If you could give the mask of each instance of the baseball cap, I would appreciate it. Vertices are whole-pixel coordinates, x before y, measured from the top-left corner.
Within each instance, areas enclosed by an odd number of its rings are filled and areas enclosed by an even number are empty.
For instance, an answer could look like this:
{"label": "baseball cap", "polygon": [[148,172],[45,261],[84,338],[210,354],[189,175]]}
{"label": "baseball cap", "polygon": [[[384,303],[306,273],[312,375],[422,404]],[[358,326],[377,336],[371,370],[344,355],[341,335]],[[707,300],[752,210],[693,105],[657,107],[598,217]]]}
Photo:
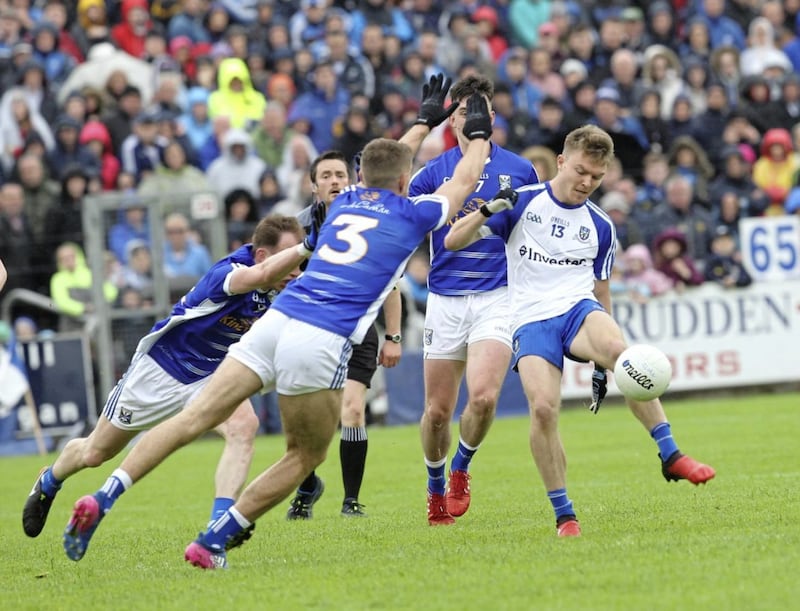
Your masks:
{"label": "baseball cap", "polygon": [[610,191],[601,197],[599,203],[602,210],[608,213],[613,210],[621,211],[627,214],[630,213],[630,206],[622,193],[615,191]]}
{"label": "baseball cap", "polygon": [[605,101],[610,101],[616,104],[620,104],[620,96],[617,90],[609,86],[605,86],[598,89],[596,95],[596,102]]}

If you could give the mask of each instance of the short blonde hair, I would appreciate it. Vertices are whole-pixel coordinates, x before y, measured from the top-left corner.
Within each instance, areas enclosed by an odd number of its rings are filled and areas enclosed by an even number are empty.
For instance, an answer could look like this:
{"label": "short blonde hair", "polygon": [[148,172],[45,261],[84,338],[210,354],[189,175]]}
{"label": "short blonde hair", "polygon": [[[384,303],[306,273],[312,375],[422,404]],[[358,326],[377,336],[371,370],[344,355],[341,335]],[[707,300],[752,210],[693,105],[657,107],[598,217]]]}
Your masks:
{"label": "short blonde hair", "polygon": [[384,188],[391,189],[402,174],[411,172],[412,151],[408,146],[397,141],[383,138],[379,138],[371,141],[363,150],[361,161],[361,172],[366,187]]}
{"label": "short blonde hair", "polygon": [[566,136],[563,149],[563,154],[567,155],[572,152],[582,152],[595,161],[601,163],[609,164],[614,157],[614,145],[610,135],[606,131],[599,127],[594,125],[585,125],[572,131]]}

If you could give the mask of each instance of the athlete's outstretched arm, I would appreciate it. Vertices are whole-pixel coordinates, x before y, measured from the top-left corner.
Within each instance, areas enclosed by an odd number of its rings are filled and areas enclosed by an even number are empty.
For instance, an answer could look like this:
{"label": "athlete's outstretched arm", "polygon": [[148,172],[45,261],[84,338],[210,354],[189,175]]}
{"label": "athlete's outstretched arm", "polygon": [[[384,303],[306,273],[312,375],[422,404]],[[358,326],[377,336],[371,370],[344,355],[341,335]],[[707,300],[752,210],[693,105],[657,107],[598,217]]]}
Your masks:
{"label": "athlete's outstretched arm", "polygon": [[513,208],[518,198],[518,193],[510,188],[500,190],[493,199],[454,223],[445,237],[444,244],[447,250],[460,250],[480,239],[491,234],[491,230],[484,227],[485,221],[494,214],[501,211]]}
{"label": "athlete's outstretched arm", "polygon": [[462,207],[466,198],[473,192],[484,166],[490,150],[489,140],[492,134],[492,125],[488,101],[475,92],[467,101],[466,116],[462,132],[469,142],[465,151],[455,168],[451,179],[440,186],[434,193],[447,197],[449,204],[449,217],[454,217]]}
{"label": "athlete's outstretched arm", "polygon": [[444,240],[444,245],[447,250],[459,250],[468,246],[486,235],[490,234],[489,228],[484,228],[484,224],[489,218],[483,215],[480,210],[476,210],[457,220],[451,227]]}
{"label": "athlete's outstretched arm", "polygon": [[429,81],[423,87],[420,108],[415,124],[398,141],[410,147],[413,157],[416,155],[423,141],[431,131],[449,117],[456,109],[459,104],[451,104],[448,108],[444,108],[444,102],[451,85],[451,79],[440,73],[430,77]]}
{"label": "athlete's outstretched arm", "polygon": [[312,253],[302,248],[302,243],[278,252],[259,263],[249,267],[238,268],[231,274],[229,290],[233,294],[241,294],[257,289],[266,290],[277,284],[306,259]]}

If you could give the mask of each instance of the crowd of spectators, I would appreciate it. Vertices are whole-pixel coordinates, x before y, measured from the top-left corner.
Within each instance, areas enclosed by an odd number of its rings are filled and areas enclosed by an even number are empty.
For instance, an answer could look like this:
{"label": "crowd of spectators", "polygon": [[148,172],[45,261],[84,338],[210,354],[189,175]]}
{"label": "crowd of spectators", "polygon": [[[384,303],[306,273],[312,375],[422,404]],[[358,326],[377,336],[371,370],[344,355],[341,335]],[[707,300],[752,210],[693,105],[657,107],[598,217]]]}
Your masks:
{"label": "crowd of spectators", "polygon": [[[312,197],[307,168],[318,153],[336,147],[351,157],[375,136],[399,137],[415,119],[421,87],[433,73],[443,72],[456,79],[475,72],[494,78],[494,142],[530,158],[543,178],[551,177],[565,133],[580,124],[596,123],[613,135],[618,157],[594,198],[614,218],[621,239],[617,287],[638,299],[707,281],[740,287],[750,281],[737,254],[738,220],[743,217],[794,213],[800,209],[800,125],[800,0],[595,0],[451,0],[0,0],[0,254],[10,274],[5,291],[20,287],[61,296],[67,259],[76,259],[83,285],[81,207],[85,195],[102,192],[161,194],[199,188],[216,190],[226,210],[230,246],[242,244],[255,220],[272,211],[299,211]],[[150,258],[145,209],[125,206],[108,235],[108,298],[125,304],[147,299]],[[184,216],[165,218],[168,274],[198,274],[208,263],[208,253]],[[408,278],[417,309],[424,309],[426,260],[415,256]],[[416,161],[418,165],[456,143],[446,127],[429,136]]]}

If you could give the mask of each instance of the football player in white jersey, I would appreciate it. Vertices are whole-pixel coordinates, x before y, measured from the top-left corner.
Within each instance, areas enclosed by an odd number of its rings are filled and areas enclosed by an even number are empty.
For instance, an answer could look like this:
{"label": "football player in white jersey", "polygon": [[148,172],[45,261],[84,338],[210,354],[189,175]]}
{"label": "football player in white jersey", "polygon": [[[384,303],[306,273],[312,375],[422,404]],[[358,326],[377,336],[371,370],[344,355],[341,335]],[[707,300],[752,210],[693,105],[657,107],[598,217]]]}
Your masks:
{"label": "football player in white jersey", "polygon": [[[43,468],[23,508],[23,529],[29,537],[37,537],[44,527],[52,502],[66,479],[84,469],[97,467],[119,454],[136,435],[179,411],[206,383],[227,352],[228,346],[241,336],[270,306],[271,292],[282,287],[299,274],[298,264],[302,259],[293,247],[303,240],[304,232],[296,218],[274,215],[262,220],[255,229],[252,243],[244,245],[215,264],[173,308],[170,316],[158,322],[141,341],[126,373],[109,395],[101,416],[90,436],[69,441],[51,466]],[[232,504],[245,484],[253,453],[253,443],[258,427],[258,419],[248,398],[242,400],[230,417],[215,428],[225,438],[225,446],[215,474],[216,495],[211,515],[213,520]],[[79,560],[86,550],[84,545],[65,550],[71,559]]]}
{"label": "football player in white jersey", "polygon": [[[609,279],[615,256],[616,238],[613,221],[587,197],[599,187],[614,153],[612,138],[601,128],[589,124],[568,133],[558,161],[558,175],[548,183],[501,191],[496,198],[454,224],[445,239],[446,248],[457,250],[487,234],[499,235],[506,243],[515,368],[519,373],[531,412],[530,448],[555,512],[558,536],[580,536],[580,526],[566,490],[566,458],[557,428],[563,359],[594,363],[592,411],[596,412],[606,393],[605,373],[626,347],[622,332],[612,316]],[[643,402],[626,399],[628,406],[657,443],[663,476],[669,481],[686,479],[695,484],[705,483],[716,475],[713,468],[679,452],[659,399]]]}
{"label": "football player in white jersey", "polygon": [[[349,186],[333,203],[320,233],[312,232],[297,252],[311,255],[305,272],[276,297],[268,311],[234,344],[206,387],[182,411],[156,427],[132,449],[117,471],[130,485],[143,477],[173,452],[225,420],[245,398],[262,389],[276,388],[286,442],[286,454],[246,486],[236,503],[186,547],[184,557],[191,564],[208,570],[226,565],[225,551],[254,521],[290,495],[302,480],[324,460],[340,419],[342,390],[353,343],[361,342],[384,300],[399,278],[407,261],[427,233],[444,225],[463,204],[476,185],[488,152],[492,129],[488,105],[480,95],[469,98],[463,131],[471,141],[452,178],[433,194],[410,199],[407,195],[411,173],[412,151],[408,145],[379,137],[363,148],[362,171],[365,186]],[[74,514],[76,536],[86,546],[101,519],[97,503],[87,502],[84,513]],[[123,492],[117,488],[114,498],[102,491],[83,499],[101,497],[106,508]],[[418,125],[418,129],[428,133],[428,126]]]}

